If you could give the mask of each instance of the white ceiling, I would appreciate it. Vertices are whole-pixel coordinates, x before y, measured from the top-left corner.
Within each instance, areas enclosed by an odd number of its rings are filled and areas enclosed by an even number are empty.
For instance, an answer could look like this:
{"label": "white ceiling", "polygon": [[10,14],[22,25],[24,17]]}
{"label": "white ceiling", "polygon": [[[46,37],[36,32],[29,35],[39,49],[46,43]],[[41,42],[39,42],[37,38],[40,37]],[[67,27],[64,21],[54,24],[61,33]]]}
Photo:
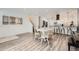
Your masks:
{"label": "white ceiling", "polygon": [[27,16],[28,15],[45,15],[49,13],[52,13],[60,11],[68,10],[70,8],[0,8],[0,10],[5,11],[5,10],[11,12],[23,14]]}

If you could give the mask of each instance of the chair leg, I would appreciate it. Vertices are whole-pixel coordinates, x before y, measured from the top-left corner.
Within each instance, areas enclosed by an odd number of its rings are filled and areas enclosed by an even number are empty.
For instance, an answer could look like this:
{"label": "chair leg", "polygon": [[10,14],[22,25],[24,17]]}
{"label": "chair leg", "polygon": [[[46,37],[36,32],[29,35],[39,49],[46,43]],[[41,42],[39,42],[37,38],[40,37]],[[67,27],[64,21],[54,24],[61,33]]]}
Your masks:
{"label": "chair leg", "polygon": [[70,51],[70,46],[72,46],[76,47],[76,45],[71,43],[68,43],[68,51]]}
{"label": "chair leg", "polygon": [[47,43],[49,46],[49,41],[47,37]]}
{"label": "chair leg", "polygon": [[41,40],[41,44],[43,44],[43,37]]}
{"label": "chair leg", "polygon": [[68,43],[68,51],[70,51],[70,43]]}

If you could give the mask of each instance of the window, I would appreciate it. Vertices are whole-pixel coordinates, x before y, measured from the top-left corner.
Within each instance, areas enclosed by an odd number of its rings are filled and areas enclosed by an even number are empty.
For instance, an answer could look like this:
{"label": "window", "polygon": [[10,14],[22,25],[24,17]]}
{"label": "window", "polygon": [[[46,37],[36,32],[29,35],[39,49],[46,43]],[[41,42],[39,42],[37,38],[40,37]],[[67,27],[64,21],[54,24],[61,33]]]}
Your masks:
{"label": "window", "polygon": [[18,18],[18,24],[22,24],[22,18]]}
{"label": "window", "polygon": [[56,16],[56,20],[60,20],[60,15],[58,13]]}
{"label": "window", "polygon": [[22,24],[22,18],[18,17],[8,16],[3,16],[3,24]]}
{"label": "window", "polygon": [[9,23],[8,20],[8,16],[3,16],[3,24],[8,24]]}
{"label": "window", "polygon": [[10,16],[10,24],[16,24],[16,20],[15,22],[16,18],[17,17],[14,17]]}

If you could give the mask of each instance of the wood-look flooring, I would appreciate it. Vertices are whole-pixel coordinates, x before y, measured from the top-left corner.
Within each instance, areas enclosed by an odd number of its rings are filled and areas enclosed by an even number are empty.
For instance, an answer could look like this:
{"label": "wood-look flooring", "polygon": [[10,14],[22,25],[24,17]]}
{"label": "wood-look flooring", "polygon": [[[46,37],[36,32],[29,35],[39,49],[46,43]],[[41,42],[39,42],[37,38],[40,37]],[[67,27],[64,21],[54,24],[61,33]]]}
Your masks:
{"label": "wood-look flooring", "polygon": [[50,41],[50,45],[47,45],[47,43],[45,41],[42,45],[40,41],[41,40],[35,40],[33,39],[33,35],[30,33],[24,33],[26,34],[16,35],[20,38],[13,40],[11,40],[6,42],[0,43],[0,51],[67,51],[68,49],[68,37],[64,35],[60,35],[56,34],[52,36],[52,40]]}

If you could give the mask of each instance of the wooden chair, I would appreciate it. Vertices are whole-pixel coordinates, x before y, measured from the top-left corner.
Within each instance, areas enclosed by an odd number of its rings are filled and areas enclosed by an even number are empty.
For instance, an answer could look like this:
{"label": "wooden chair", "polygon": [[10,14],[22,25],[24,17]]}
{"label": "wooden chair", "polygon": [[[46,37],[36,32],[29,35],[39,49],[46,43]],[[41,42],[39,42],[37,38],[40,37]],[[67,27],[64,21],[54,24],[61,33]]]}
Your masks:
{"label": "wooden chair", "polygon": [[72,46],[76,48],[79,48],[79,41],[77,40],[78,41],[74,41],[74,38],[71,38],[71,41],[73,42],[68,42],[68,51],[70,51],[70,47]]}
{"label": "wooden chair", "polygon": [[47,42],[48,46],[49,44],[48,35],[48,31],[42,31],[41,34],[41,38],[40,36],[41,42],[41,43],[46,42]]}
{"label": "wooden chair", "polygon": [[76,48],[76,49],[79,48],[79,40],[76,40],[76,37],[75,39],[73,35],[71,38],[70,36],[70,41],[68,43],[68,51],[70,51],[70,47],[72,46]]}

